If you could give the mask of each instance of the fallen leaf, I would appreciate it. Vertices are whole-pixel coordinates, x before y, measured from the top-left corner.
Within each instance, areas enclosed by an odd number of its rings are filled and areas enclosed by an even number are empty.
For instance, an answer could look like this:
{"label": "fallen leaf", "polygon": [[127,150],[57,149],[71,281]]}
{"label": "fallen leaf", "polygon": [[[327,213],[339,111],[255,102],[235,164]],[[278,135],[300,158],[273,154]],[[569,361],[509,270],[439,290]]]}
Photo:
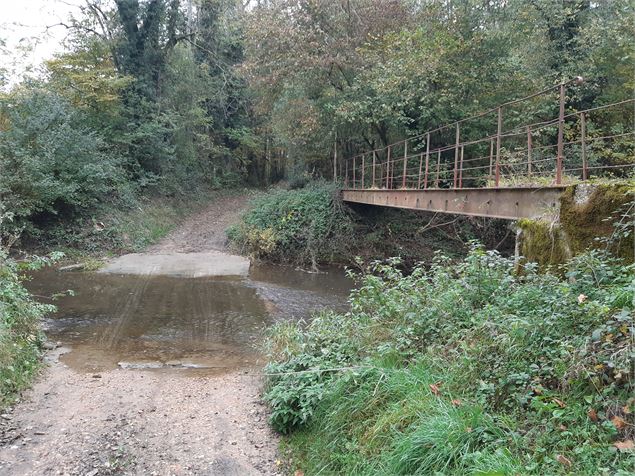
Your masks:
{"label": "fallen leaf", "polygon": [[297,470],[294,472],[294,476],[304,476],[304,472],[301,470]]}
{"label": "fallen leaf", "polygon": [[568,467],[570,467],[572,464],[571,460],[570,460],[566,457],[562,455],[559,454],[556,456],[556,460],[560,463]]}
{"label": "fallen leaf", "polygon": [[580,304],[581,304],[587,300],[587,296],[583,294],[580,294],[577,299]]}
{"label": "fallen leaf", "polygon": [[566,406],[566,405],[562,400],[555,398],[552,400],[561,408],[565,408]]}
{"label": "fallen leaf", "polygon": [[635,449],[635,443],[631,440],[627,440],[623,441],[619,441],[614,443],[613,446],[615,447],[620,451],[627,451]]}
{"label": "fallen leaf", "polygon": [[566,425],[561,424],[559,427],[561,431],[566,431],[567,429]]}
{"label": "fallen leaf", "polygon": [[429,387],[430,389],[433,394],[438,396],[440,393],[439,384],[430,384]]}
{"label": "fallen leaf", "polygon": [[623,410],[624,413],[628,415],[629,414],[631,414],[631,410],[629,406],[630,405],[625,405],[622,410]]}
{"label": "fallen leaf", "polygon": [[611,420],[611,421],[615,427],[619,430],[623,428],[626,424],[626,421],[620,417],[618,416],[614,416]]}
{"label": "fallen leaf", "polygon": [[596,422],[598,421],[598,417],[597,413],[594,408],[589,408],[588,412],[587,410],[587,415],[591,421]]}
{"label": "fallen leaf", "polygon": [[461,401],[458,399],[455,399],[451,400],[451,403],[455,406],[459,406],[461,405]]}

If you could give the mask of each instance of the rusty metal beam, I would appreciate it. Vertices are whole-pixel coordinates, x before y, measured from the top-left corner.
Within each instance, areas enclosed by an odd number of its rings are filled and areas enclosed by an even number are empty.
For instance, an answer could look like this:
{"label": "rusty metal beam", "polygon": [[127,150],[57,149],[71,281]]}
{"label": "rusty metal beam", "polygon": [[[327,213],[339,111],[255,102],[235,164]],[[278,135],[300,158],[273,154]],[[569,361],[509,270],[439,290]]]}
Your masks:
{"label": "rusty metal beam", "polygon": [[554,215],[558,208],[560,196],[565,188],[561,186],[550,186],[552,187],[498,188],[433,189],[423,190],[388,190],[384,189],[364,190],[354,190],[346,189],[342,191],[342,199],[347,202],[444,213],[507,219],[532,218],[547,214]]}

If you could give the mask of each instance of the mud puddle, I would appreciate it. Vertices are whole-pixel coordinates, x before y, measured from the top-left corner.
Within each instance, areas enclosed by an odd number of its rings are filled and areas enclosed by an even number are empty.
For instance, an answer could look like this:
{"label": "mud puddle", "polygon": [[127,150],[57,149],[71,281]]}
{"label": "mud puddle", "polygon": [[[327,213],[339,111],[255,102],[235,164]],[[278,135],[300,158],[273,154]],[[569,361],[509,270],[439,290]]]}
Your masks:
{"label": "mud puddle", "polygon": [[331,270],[325,274],[310,274],[279,266],[252,266],[249,277],[218,277],[188,278],[164,276],[147,276],[78,272],[60,272],[49,270],[37,273],[28,286],[35,295],[48,296],[71,289],[74,295],[61,297],[55,301],[58,311],[44,322],[45,331],[49,339],[71,349],[60,356],[60,361],[79,372],[98,372],[117,368],[151,370],[155,372],[179,372],[198,376],[259,367],[262,363],[259,347],[264,330],[279,319],[308,319],[313,312],[326,307],[344,309],[351,283],[341,270]]}

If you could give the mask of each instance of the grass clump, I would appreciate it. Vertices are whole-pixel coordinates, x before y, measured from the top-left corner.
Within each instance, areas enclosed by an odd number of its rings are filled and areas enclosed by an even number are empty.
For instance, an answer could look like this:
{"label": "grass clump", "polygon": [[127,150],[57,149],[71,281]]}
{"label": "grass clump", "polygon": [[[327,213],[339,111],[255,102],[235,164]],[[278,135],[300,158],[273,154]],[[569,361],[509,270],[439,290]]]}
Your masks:
{"label": "grass clump", "polygon": [[275,261],[317,265],[324,261],[336,261],[335,256],[345,254],[352,234],[352,223],[340,200],[337,185],[325,182],[312,182],[303,188],[290,190],[274,190],[255,199],[250,209],[242,218],[241,222],[228,230],[228,237],[236,246],[256,257]]}
{"label": "grass clump", "polygon": [[6,251],[0,249],[0,409],[10,403],[17,393],[28,386],[32,378],[39,367],[42,336],[38,323],[44,314],[54,311],[54,306],[42,304],[35,301],[23,285],[24,277],[20,274],[25,270],[36,270],[60,257],[59,255],[53,255],[49,258],[39,258],[24,262],[18,263],[7,255]]}
{"label": "grass clump", "polygon": [[265,396],[272,408],[271,424],[279,431],[290,434],[287,440],[298,468],[309,474],[627,474],[635,468],[631,447],[635,431],[632,361],[634,275],[635,265],[626,266],[597,250],[576,257],[563,267],[562,277],[538,273],[536,265],[527,264],[518,275],[513,261],[475,245],[463,261],[455,263],[439,255],[430,268],[416,267],[410,275],[401,274],[394,263],[372,265],[360,279],[358,289],[351,294],[351,312],[341,315],[325,311],[307,325],[284,324],[273,329],[269,344],[268,386]]}

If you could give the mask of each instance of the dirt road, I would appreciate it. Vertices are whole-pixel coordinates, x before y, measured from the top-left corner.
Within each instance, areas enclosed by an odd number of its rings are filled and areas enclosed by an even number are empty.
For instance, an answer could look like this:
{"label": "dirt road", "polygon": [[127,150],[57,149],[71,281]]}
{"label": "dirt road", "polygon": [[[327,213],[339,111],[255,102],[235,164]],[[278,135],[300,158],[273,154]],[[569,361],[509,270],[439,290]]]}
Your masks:
{"label": "dirt road", "polygon": [[[59,361],[59,356],[68,349],[58,348],[48,354],[49,364],[31,390],[24,395],[21,402],[0,417],[0,475],[78,475],[89,476],[123,474],[142,475],[277,475],[276,456],[277,440],[266,424],[266,409],[259,401],[261,379],[242,370],[216,375],[188,376],[182,372],[166,370],[111,370],[94,374],[77,372]],[[222,250],[224,246],[224,229],[238,216],[247,199],[242,196],[221,199],[202,212],[187,219],[181,227],[148,252],[160,253]]]}

